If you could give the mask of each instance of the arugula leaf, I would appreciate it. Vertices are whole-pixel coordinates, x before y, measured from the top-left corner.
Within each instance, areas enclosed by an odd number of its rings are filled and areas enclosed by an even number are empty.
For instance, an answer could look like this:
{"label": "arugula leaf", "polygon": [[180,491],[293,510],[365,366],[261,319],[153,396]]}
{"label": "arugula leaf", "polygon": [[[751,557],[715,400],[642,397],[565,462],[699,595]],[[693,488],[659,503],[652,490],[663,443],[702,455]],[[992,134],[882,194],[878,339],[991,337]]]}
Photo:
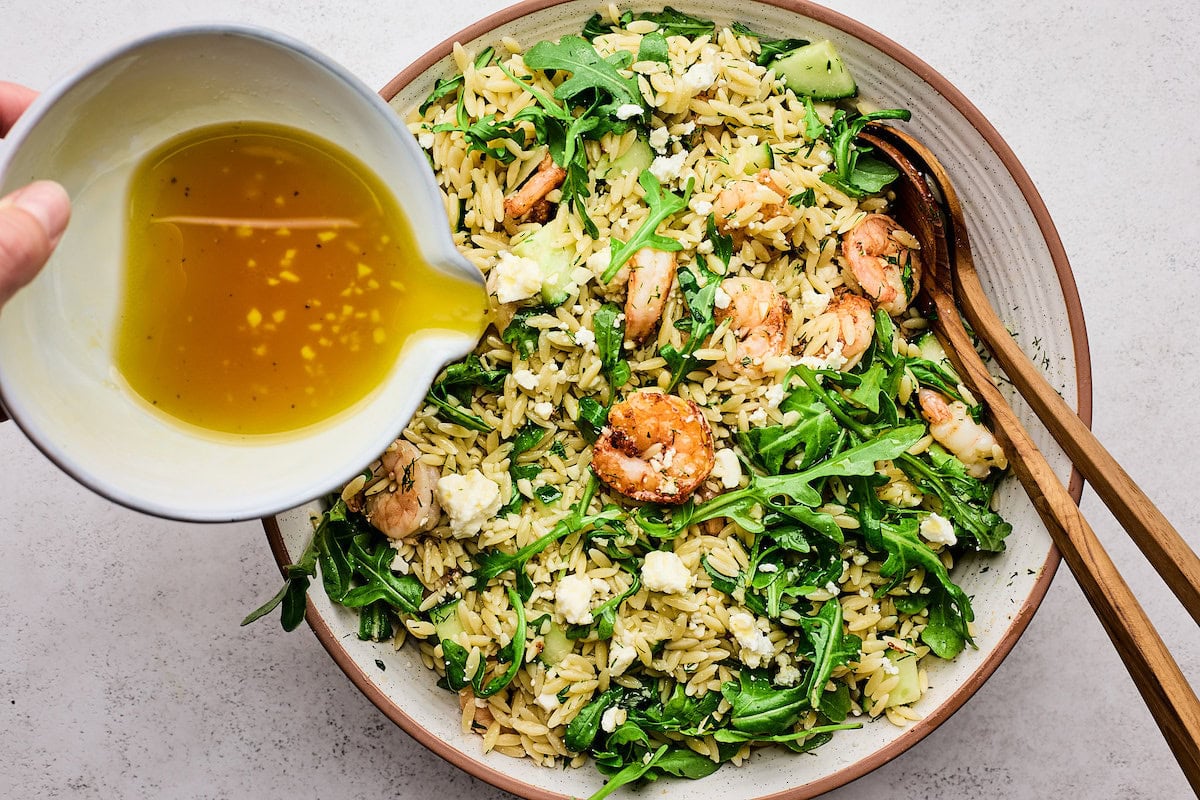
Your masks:
{"label": "arugula leaf", "polygon": [[636,15],[636,19],[652,21],[658,24],[663,35],[668,36],[685,36],[693,39],[699,37],[713,34],[716,26],[713,22],[688,15],[667,5],[662,11],[657,13],[649,12]]}
{"label": "arugula leaf", "polygon": [[505,164],[511,163],[516,158],[516,154],[502,144],[491,144],[496,141],[511,140],[519,147],[523,147],[526,143],[524,131],[516,126],[512,120],[499,120],[494,112],[472,122],[466,116],[465,110],[460,106],[459,120],[455,123],[442,123],[433,126],[432,132],[461,132],[468,143],[468,152],[478,151]]}
{"label": "arugula leaf", "polygon": [[804,688],[809,705],[814,708],[818,707],[833,670],[858,656],[862,640],[857,636],[843,634],[842,626],[843,618],[840,602],[834,597],[825,602],[816,616],[800,618],[801,625],[807,636],[812,649],[812,667],[804,684]]}
{"label": "arugula leaf", "polygon": [[762,734],[758,735],[730,729],[720,729],[713,732],[714,739],[719,742],[728,743],[756,742],[761,743],[780,743],[800,741],[822,734],[843,730],[857,729],[862,727],[862,723],[851,723],[820,726],[787,734],[769,735]]}
{"label": "arugula leaf", "polygon": [[928,621],[921,634],[921,639],[939,657],[948,660],[953,659],[964,649],[966,638],[959,623],[959,616],[949,593],[944,590],[938,590],[929,594]]}
{"label": "arugula leaf", "polygon": [[[464,82],[464,75],[460,73],[449,78],[441,78],[436,81],[434,89],[426,99],[419,107],[418,113],[423,116],[427,110],[443,98],[456,91]],[[495,50],[491,47],[487,47],[475,58],[474,65],[477,70],[482,69],[490,64],[495,59]]]}
{"label": "arugula leaf", "polygon": [[664,744],[648,759],[635,761],[614,774],[606,784],[589,798],[589,800],[603,800],[619,788],[639,780],[648,773],[667,752],[669,747]]}
{"label": "arugula leaf", "polygon": [[[463,409],[470,405],[474,388],[482,388],[491,392],[502,391],[504,379],[508,372],[502,369],[485,369],[477,355],[471,354],[465,359],[446,368],[441,379],[435,382],[426,395],[426,401],[437,408],[439,416],[448,421],[476,431],[489,432],[493,429],[481,418]],[[450,398],[454,398],[459,405],[450,402]]]}
{"label": "arugula leaf", "polygon": [[827,131],[834,157],[833,169],[821,176],[823,181],[850,197],[857,198],[879,192],[898,177],[898,173],[888,165],[874,158],[861,158],[871,149],[855,143],[856,138],[870,122],[887,119],[909,120],[912,113],[903,109],[889,109],[861,114],[840,109],[835,112]]}
{"label": "arugula leaf", "polygon": [[272,611],[277,607],[281,607],[281,625],[285,631],[291,632],[303,622],[306,606],[306,593],[310,583],[310,578],[316,574],[318,551],[318,526],[298,561],[283,568],[285,579],[283,585],[272,598],[246,616],[239,625],[245,626],[261,618]]}
{"label": "arugula leaf", "polygon": [[650,706],[638,719],[643,727],[660,732],[684,732],[688,735],[694,735],[706,721],[710,720],[720,704],[722,696],[719,692],[707,692],[698,696],[688,696],[685,685],[676,683],[669,698],[663,703]]}
{"label": "arugula leaf", "polygon": [[721,282],[720,276],[708,270],[704,258],[697,256],[695,266],[706,282],[702,288],[699,284],[697,278],[687,267],[680,267],[677,272],[677,280],[690,317],[676,322],[676,327],[689,332],[689,337],[681,351],[669,344],[663,346],[659,352],[671,369],[671,379],[666,390],[671,393],[686,375],[704,364],[692,354],[715,331],[717,324],[714,311],[716,294]]}
{"label": "arugula leaf", "polygon": [[593,624],[588,626],[582,626],[577,635],[573,635],[575,630],[568,632],[568,638],[581,638],[594,629],[598,639],[605,640],[612,637],[615,624],[616,614],[623,602],[637,593],[640,589],[642,584],[639,572],[635,570],[629,570],[632,579],[630,587],[620,594],[606,601],[591,612],[594,620]]}
{"label": "arugula leaf", "polygon": [[528,359],[537,349],[541,331],[528,325],[528,320],[533,317],[552,312],[548,307],[542,306],[522,308],[515,312],[512,319],[501,335],[502,341],[515,347],[524,359]]}
{"label": "arugula leaf", "polygon": [[599,55],[593,46],[583,38],[571,35],[562,37],[557,43],[548,41],[538,42],[525,53],[523,60],[528,68],[542,70],[561,70],[571,73],[571,77],[555,88],[554,97],[560,100],[574,100],[583,92],[600,92],[606,94],[613,103],[644,105],[636,79],[621,75],[618,70],[629,66],[632,56],[627,51],[620,51],[606,58]]}
{"label": "arugula leaf", "polygon": [[619,26],[608,22],[599,12],[589,18],[583,27],[582,35],[590,41],[597,37],[627,26],[634,20],[648,20],[658,24],[660,33],[665,36],[681,35],[693,38],[712,34],[716,28],[713,22],[690,16],[667,6],[660,12],[645,12],[635,15],[626,10],[620,17]]}
{"label": "arugula leaf", "polygon": [[563,496],[563,492],[559,487],[552,485],[544,485],[534,489],[534,494],[543,505],[548,505],[554,503]]}
{"label": "arugula leaf", "polygon": [[667,40],[661,32],[654,31],[644,35],[640,43],[636,61],[641,62],[650,62],[669,63],[669,54]]}
{"label": "arugula leaf", "polygon": [[617,306],[611,303],[605,303],[593,316],[593,326],[598,354],[601,360],[603,370],[609,382],[613,394],[629,381],[631,374],[631,366],[622,356],[625,328],[624,315]]}
{"label": "arugula leaf", "polygon": [[754,59],[759,66],[766,66],[778,57],[800,47],[808,45],[811,41],[804,39],[772,39],[757,33],[742,23],[734,23],[732,29],[735,33],[754,38],[759,40],[760,48],[760,54]]}
{"label": "arugula leaf", "polygon": [[786,458],[802,446],[804,453],[797,468],[804,469],[815,463],[816,459],[829,452],[841,429],[833,415],[821,400],[808,388],[801,386],[791,392],[779,406],[784,413],[795,412],[799,415],[795,423],[754,428],[738,434],[739,444],[750,459],[758,464],[770,475],[779,475]]}
{"label": "arugula leaf", "polygon": [[438,409],[438,415],[449,422],[460,425],[468,429],[486,433],[492,431],[493,427],[478,416],[465,411],[459,407],[436,395],[431,390],[426,396],[425,401]]}
{"label": "arugula leaf", "polygon": [[517,488],[517,482],[521,479],[533,479],[542,471],[538,464],[522,464],[518,462],[519,456],[537,447],[544,438],[548,431],[532,421],[527,421],[512,441],[512,448],[509,453],[509,471],[512,484],[512,494],[508,502],[496,513],[498,517],[518,512],[523,504],[523,496]]}
{"label": "arugula leaf", "polygon": [[806,111],[805,116],[805,138],[812,143],[819,139],[825,138],[827,134],[826,126],[822,123],[816,111],[811,97],[806,95],[804,99]]}
{"label": "arugula leaf", "polygon": [[584,397],[579,400],[579,414],[576,420],[576,424],[583,439],[590,444],[595,442],[607,421],[609,408],[601,404],[592,397]]}
{"label": "arugula leaf", "polygon": [[893,579],[894,586],[916,567],[924,567],[927,577],[932,577],[945,593],[945,599],[941,603],[939,623],[958,633],[965,643],[973,643],[967,626],[974,618],[969,598],[950,578],[948,572],[938,557],[918,536],[918,520],[909,516],[895,524],[884,522],[881,527],[883,548],[888,555],[880,570],[881,576]]}
{"label": "arugula leaf", "polygon": [[721,234],[715,223],[715,217],[711,212],[706,221],[706,237],[713,245],[713,254],[719,258],[725,267],[725,272],[728,271],[733,252],[733,239],[732,234]]}
{"label": "arugula leaf", "polygon": [[656,177],[647,169],[640,174],[638,181],[645,191],[645,197],[651,212],[626,243],[613,237],[610,264],[601,277],[602,282],[608,283],[635,252],[645,247],[671,252],[681,250],[683,246],[675,239],[660,235],[656,231],[659,225],[673,215],[686,208],[695,180],[689,179],[682,197],[664,190]]}
{"label": "arugula leaf", "polygon": [[720,768],[721,764],[686,748],[677,748],[668,751],[654,763],[653,770],[645,776],[651,780],[655,779],[655,773],[663,773],[694,780],[706,777],[712,774]]}
{"label": "arugula leaf", "polygon": [[773,735],[796,724],[804,713],[811,708],[805,686],[783,689],[772,686],[763,671],[744,668],[740,671],[738,683],[730,682],[723,685],[721,691],[726,700],[730,703],[729,722],[734,730],[755,735]]}
{"label": "arugula leaf", "polygon": [[573,752],[580,753],[587,751],[594,741],[600,729],[601,719],[605,711],[619,700],[623,693],[622,688],[612,688],[601,694],[581,709],[568,725],[563,740],[564,745]]}
{"label": "arugula leaf", "polygon": [[396,553],[386,541],[378,542],[374,550],[368,550],[374,537],[370,534],[357,534],[352,541],[350,552],[356,566],[356,573],[365,583],[348,591],[339,602],[347,608],[359,608],[378,601],[383,601],[397,611],[416,615],[423,598],[424,590],[418,579],[411,575],[398,576],[389,568]]}
{"label": "arugula leaf", "polygon": [[509,645],[500,651],[498,659],[510,663],[505,672],[495,676],[484,685],[483,678],[488,670],[482,658],[473,675],[467,675],[465,667],[469,653],[465,647],[450,639],[441,640],[447,687],[456,692],[470,685],[476,698],[486,698],[492,696],[510,684],[524,664],[524,654],[527,627],[525,609],[516,591],[511,587],[505,587],[508,600],[516,615],[516,625]]}
{"label": "arugula leaf", "polygon": [[990,489],[961,470],[961,463],[948,455],[938,470],[916,457],[906,454],[895,462],[922,491],[935,493],[943,504],[943,515],[955,522],[956,527],[977,549],[988,552],[1002,552],[1005,548],[1005,539],[1013,528],[988,506],[985,498],[990,499]]}
{"label": "arugula leaf", "polygon": [[477,586],[483,586],[507,570],[514,570],[521,578],[524,566],[530,558],[542,551],[552,543],[561,539],[572,533],[578,532],[602,522],[617,519],[622,516],[621,510],[614,506],[608,507],[593,515],[587,515],[586,511],[598,488],[598,478],[591,472],[581,498],[568,515],[546,534],[513,553],[495,552],[484,552],[476,556],[477,568],[474,573]]}

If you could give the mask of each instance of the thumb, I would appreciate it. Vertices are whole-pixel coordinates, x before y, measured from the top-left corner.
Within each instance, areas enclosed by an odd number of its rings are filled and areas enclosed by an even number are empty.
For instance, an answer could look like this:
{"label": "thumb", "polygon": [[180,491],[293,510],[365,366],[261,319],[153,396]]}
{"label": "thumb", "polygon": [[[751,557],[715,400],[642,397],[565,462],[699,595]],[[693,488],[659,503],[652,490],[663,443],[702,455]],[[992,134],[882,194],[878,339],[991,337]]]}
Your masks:
{"label": "thumb", "polygon": [[7,302],[16,291],[31,281],[46,261],[63,233],[70,215],[70,200],[64,188],[53,181],[36,181],[0,199],[0,306]]}

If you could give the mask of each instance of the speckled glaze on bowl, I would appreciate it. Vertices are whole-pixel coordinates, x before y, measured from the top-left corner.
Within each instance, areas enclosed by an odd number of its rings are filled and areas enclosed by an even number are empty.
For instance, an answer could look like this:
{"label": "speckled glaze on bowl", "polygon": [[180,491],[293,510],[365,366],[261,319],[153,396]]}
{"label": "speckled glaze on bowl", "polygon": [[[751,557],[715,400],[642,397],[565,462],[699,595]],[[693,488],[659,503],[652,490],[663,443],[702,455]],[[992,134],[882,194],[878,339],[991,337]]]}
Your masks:
{"label": "speckled glaze on bowl", "polygon": [[[994,305],[1011,329],[1039,336],[1051,383],[1090,421],[1091,377],[1085,327],[1073,276],[1047,209],[1014,154],[980,112],[944,78],[904,48],[863,25],[827,9],[798,0],[754,0],[731,5],[710,0],[673,0],[672,7],[726,24],[737,20],[770,35],[831,39],[851,69],[864,96],[880,105],[911,108],[914,118],[905,128],[933,149],[952,175],[967,215],[974,256]],[[660,780],[651,790],[655,799],[692,800],[715,797],[802,800],[829,791],[873,770],[913,746],[960,707],[994,671],[1023,632],[1050,584],[1060,558],[1017,481],[1008,479],[998,490],[999,509],[1014,526],[1005,554],[962,559],[953,575],[975,602],[978,650],[967,650],[953,662],[929,665],[931,689],[917,707],[924,719],[903,730],[882,721],[839,735],[809,758],[781,750],[762,750],[741,768],[727,767],[700,781]],[[481,752],[480,738],[461,733],[456,697],[440,689],[412,650],[358,641],[356,615],[332,605],[319,589],[309,593],[308,621],[324,646],[356,685],[388,716],[429,749],[473,775],[516,795],[537,800],[589,796],[604,782],[591,767],[575,770],[545,769],[530,762]],[[530,0],[492,15],[443,42],[391,81],[380,93],[402,114],[425,98],[437,78],[452,74],[451,47],[456,40],[475,52],[510,35],[525,45],[578,32],[595,7],[594,0]],[[296,557],[310,536],[311,505],[264,521],[273,551],[281,565]],[[1018,401],[1015,408],[1060,476],[1068,478],[1077,500],[1083,483],[1026,406]],[[384,672],[374,664],[378,657],[388,666]]]}

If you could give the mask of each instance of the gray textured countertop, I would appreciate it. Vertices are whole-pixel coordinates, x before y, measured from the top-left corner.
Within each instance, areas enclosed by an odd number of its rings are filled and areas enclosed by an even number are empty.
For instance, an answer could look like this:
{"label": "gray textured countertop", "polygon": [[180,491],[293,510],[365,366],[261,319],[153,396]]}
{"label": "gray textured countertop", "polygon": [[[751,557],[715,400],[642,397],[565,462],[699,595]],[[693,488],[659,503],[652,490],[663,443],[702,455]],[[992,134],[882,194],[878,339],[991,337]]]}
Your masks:
{"label": "gray textured countertop", "polygon": [[[273,621],[239,629],[240,617],[275,590],[279,580],[259,525],[196,526],[165,522],[117,508],[72,483],[8,424],[0,427],[0,794],[13,797],[116,798],[508,797],[433,757],[378,712],[346,679],[307,630],[284,635]],[[932,1],[886,3],[846,0],[829,4],[891,36],[943,73],[982,109],[1023,161],[1049,206],[1075,270],[1090,333],[1095,380],[1095,429],[1189,539],[1200,548],[1194,472],[1200,389],[1194,316],[1200,289],[1199,228],[1193,207],[1200,167],[1191,133],[1200,101],[1200,12],[1193,3],[1147,2],[949,4]],[[1183,798],[1189,788],[1075,582],[1063,567],[1028,631],[996,674],[957,715],[901,758],[829,797],[956,798]],[[0,76],[42,89],[77,62],[137,33],[196,19],[234,19],[281,29],[321,48],[378,87],[424,50],[505,1],[335,3],[244,0],[103,2],[10,0],[0,3]],[[1200,681],[1200,633],[1089,491],[1083,506],[1192,681]]]}

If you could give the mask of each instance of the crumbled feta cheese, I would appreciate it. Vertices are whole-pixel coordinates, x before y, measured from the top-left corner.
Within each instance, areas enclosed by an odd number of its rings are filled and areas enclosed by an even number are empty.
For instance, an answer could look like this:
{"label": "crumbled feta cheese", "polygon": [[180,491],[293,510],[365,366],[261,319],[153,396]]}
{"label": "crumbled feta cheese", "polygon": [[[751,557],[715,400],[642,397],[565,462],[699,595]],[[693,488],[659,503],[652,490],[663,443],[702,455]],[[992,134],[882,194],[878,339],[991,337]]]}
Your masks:
{"label": "crumbled feta cheese", "polygon": [[543,419],[549,419],[554,411],[554,405],[546,401],[541,401],[533,404],[532,409],[535,414]]}
{"label": "crumbled feta cheese", "polygon": [[757,571],[761,573],[774,573],[778,571],[778,565],[771,563],[763,563],[758,565]]}
{"label": "crumbled feta cheese", "polygon": [[956,544],[957,538],[952,523],[944,517],[936,513],[930,513],[920,524],[920,533],[929,543],[951,545]]}
{"label": "crumbled feta cheese", "polygon": [[484,523],[498,512],[502,504],[499,484],[486,477],[479,469],[473,469],[465,475],[451,474],[440,478],[436,487],[437,500],[450,517],[451,530],[456,538],[465,538],[477,534]]}
{"label": "crumbled feta cheese", "polygon": [[587,268],[596,276],[602,275],[611,263],[611,249],[607,246],[589,255],[585,263]]}
{"label": "crumbled feta cheese", "polygon": [[896,675],[900,672],[898,666],[889,658],[885,656],[882,662],[881,668],[884,673],[888,675]]}
{"label": "crumbled feta cheese", "polygon": [[702,216],[708,215],[712,210],[713,205],[712,202],[705,200],[695,200],[692,205],[693,210],[698,214]]}
{"label": "crumbled feta cheese", "polygon": [[799,363],[812,369],[817,370],[824,369],[839,370],[847,363],[847,359],[842,355],[842,341],[837,341],[829,353],[823,357],[809,356],[805,356],[799,359]]}
{"label": "crumbled feta cheese", "polygon": [[596,338],[594,332],[590,329],[581,327],[578,331],[576,331],[573,337],[575,343],[586,351],[595,349]]}
{"label": "crumbled feta cheese", "polygon": [[741,465],[735,452],[727,447],[715,452],[715,463],[710,475],[720,481],[723,488],[728,489],[734,489],[738,487],[742,474]]}
{"label": "crumbled feta cheese", "polygon": [[555,694],[549,693],[538,695],[536,699],[537,704],[543,708],[546,712],[553,712],[561,706],[561,703]]}
{"label": "crumbled feta cheese", "polygon": [[714,294],[714,307],[720,309],[727,309],[731,303],[732,298],[724,289],[718,286]]}
{"label": "crumbled feta cheese", "polygon": [[832,298],[831,294],[820,293],[810,289],[805,289],[801,295],[801,315],[806,318],[814,318],[825,312]]}
{"label": "crumbled feta cheese", "polygon": [[852,558],[853,564],[857,566],[862,566],[866,565],[870,561],[869,556],[863,553],[856,553]]}
{"label": "crumbled feta cheese", "polygon": [[706,239],[697,244],[696,252],[702,254],[709,254],[713,252],[714,245],[710,240]]}
{"label": "crumbled feta cheese", "polygon": [[648,138],[648,142],[653,149],[660,153],[664,152],[669,140],[669,133],[666,127],[659,127],[650,132]]}
{"label": "crumbled feta cheese", "polygon": [[[408,562],[398,550],[394,555],[390,563],[390,570],[398,573],[407,575],[410,571],[410,566]],[[399,540],[389,540],[394,543]]]}
{"label": "crumbled feta cheese", "polygon": [[824,586],[826,592],[830,594],[835,596],[840,593],[839,585],[831,581]]}
{"label": "crumbled feta cheese", "polygon": [[681,79],[682,88],[691,94],[695,94],[710,88],[716,80],[716,73],[711,63],[699,62],[690,66]]}
{"label": "crumbled feta cheese", "polygon": [[626,671],[636,658],[637,653],[633,647],[619,643],[614,641],[609,652],[609,661],[608,668],[610,676],[614,677],[622,675]]}
{"label": "crumbled feta cheese", "polygon": [[686,150],[672,156],[657,156],[649,167],[650,172],[663,184],[679,177],[683,162],[688,154]]}
{"label": "crumbled feta cheese", "polygon": [[779,667],[776,675],[775,684],[779,686],[790,687],[796,685],[800,677],[800,672],[798,668],[790,664]]}
{"label": "crumbled feta cheese", "polygon": [[784,394],[784,385],[776,383],[769,387],[764,394],[764,400],[769,408],[777,408],[783,400]]}
{"label": "crumbled feta cheese", "polygon": [[417,137],[419,146],[424,149],[429,150],[433,148],[435,141],[435,134],[431,132],[423,132]]}
{"label": "crumbled feta cheese", "polygon": [[590,607],[594,589],[591,580],[585,576],[577,574],[569,574],[559,580],[555,592],[556,610],[566,623],[579,625],[590,624],[593,620]]}
{"label": "crumbled feta cheese", "polygon": [[755,146],[758,144],[759,140],[757,135],[751,135],[743,137],[746,144],[750,146]]}
{"label": "crumbled feta cheese", "polygon": [[762,425],[766,423],[768,419],[766,411],[764,408],[760,407],[750,414],[749,419],[749,423],[756,425]]}
{"label": "crumbled feta cheese", "polygon": [[692,575],[675,552],[657,551],[647,552],[641,571],[642,580],[648,590],[671,594],[683,594],[692,586]]}
{"label": "crumbled feta cheese", "polygon": [[601,727],[605,732],[610,733],[626,721],[627,717],[627,710],[616,705],[605,710],[601,719]]}
{"label": "crumbled feta cheese", "polygon": [[631,104],[623,104],[617,107],[614,113],[615,117],[620,120],[628,120],[642,115],[644,110],[641,105],[629,103]]}
{"label": "crumbled feta cheese", "polygon": [[756,618],[752,615],[744,612],[736,612],[730,615],[730,629],[738,643],[740,647],[739,657],[744,664],[752,669],[761,666],[764,662],[769,662],[774,654],[774,647],[764,632],[758,627]]}
{"label": "crumbled feta cheese", "polygon": [[519,387],[528,391],[534,390],[538,385],[538,378],[530,369],[522,368],[512,372],[512,376]]}
{"label": "crumbled feta cheese", "polygon": [[541,290],[543,277],[540,266],[535,260],[515,255],[508,251],[501,251],[496,265],[493,269],[494,277],[491,283],[498,301],[502,303],[510,303],[530,298]]}
{"label": "crumbled feta cheese", "polygon": [[695,131],[696,125],[695,121],[689,121],[679,126],[679,131],[681,136],[685,136],[689,135]]}

